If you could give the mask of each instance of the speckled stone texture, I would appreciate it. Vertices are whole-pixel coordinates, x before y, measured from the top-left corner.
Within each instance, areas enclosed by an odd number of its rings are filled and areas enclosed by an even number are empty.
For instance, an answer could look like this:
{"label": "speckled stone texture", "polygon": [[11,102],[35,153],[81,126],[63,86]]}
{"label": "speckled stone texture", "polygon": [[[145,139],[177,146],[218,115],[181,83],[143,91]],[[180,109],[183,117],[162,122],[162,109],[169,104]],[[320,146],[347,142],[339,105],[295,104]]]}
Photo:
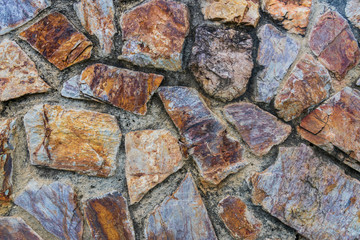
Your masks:
{"label": "speckled stone texture", "polygon": [[360,6],[360,1],[358,0],[349,0],[346,5],[345,11],[346,15],[346,16],[351,22],[353,24],[358,28],[360,29],[360,10],[359,12]]}
{"label": "speckled stone texture", "polygon": [[20,218],[18,217],[0,217],[0,235],[3,240],[42,240],[42,238]]}

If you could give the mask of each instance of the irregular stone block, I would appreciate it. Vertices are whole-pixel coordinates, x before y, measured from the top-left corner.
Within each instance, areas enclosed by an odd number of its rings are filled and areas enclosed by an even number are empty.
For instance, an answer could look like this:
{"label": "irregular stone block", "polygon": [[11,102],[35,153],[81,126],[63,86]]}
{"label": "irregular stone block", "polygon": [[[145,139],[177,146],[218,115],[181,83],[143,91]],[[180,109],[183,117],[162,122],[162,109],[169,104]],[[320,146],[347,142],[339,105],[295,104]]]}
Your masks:
{"label": "irregular stone block", "polygon": [[136,131],[127,133],[125,139],[126,161],[125,166],[127,183],[130,199],[130,204],[140,201],[145,194],[151,189],[164,180],[170,175],[180,169],[184,163],[178,140],[167,130],[161,129],[163,130],[152,130]]}
{"label": "irregular stone block", "polygon": [[57,169],[73,171],[92,176],[108,177],[113,175],[116,169],[116,155],[118,151],[121,139],[121,133],[115,117],[110,115],[106,114],[83,110],[65,109],[60,106],[53,106],[45,104],[36,106],[25,114],[24,119],[31,164]]}
{"label": "irregular stone block", "polygon": [[234,125],[239,132],[242,138],[248,145],[254,154],[261,156],[266,154],[270,151],[272,147],[281,143],[288,137],[292,130],[291,126],[280,121],[274,116],[258,107],[254,104],[245,102],[239,102],[241,103],[236,103],[225,106],[224,111],[225,116],[230,123]]}
{"label": "irregular stone block", "polygon": [[310,12],[311,10],[312,0],[285,0],[287,1],[281,0],[261,0],[261,6],[264,11],[271,15],[272,18],[278,21],[281,21],[283,27],[291,33],[293,33],[305,35],[306,29],[308,25]]}
{"label": "irregular stone block", "polygon": [[312,240],[337,239],[357,239],[360,234],[360,182],[347,175],[338,167],[329,161],[320,160],[315,155],[311,148],[301,143],[300,147],[279,147],[279,154],[275,163],[263,172],[255,174],[251,179],[253,186],[254,186],[252,199],[255,204],[260,205],[268,212],[279,219],[284,223],[295,229],[302,235]]}
{"label": "irregular stone block", "polygon": [[346,17],[350,20],[352,24],[353,24],[360,29],[360,1],[358,0],[349,0],[347,3],[345,10]]}
{"label": "irregular stone block", "polygon": [[112,39],[117,31],[114,20],[114,9],[113,0],[96,0],[94,1],[82,0],[78,3],[74,3],[74,8],[81,23],[84,27],[91,35],[95,35],[99,40],[102,55],[106,56],[110,54],[113,46],[113,42]]}
{"label": "irregular stone block", "polygon": [[30,227],[20,218],[18,217],[0,217],[0,235],[2,239],[7,240],[42,240],[42,238]]}
{"label": "irregular stone block", "polygon": [[118,58],[131,62],[136,65],[143,66],[150,66],[167,70],[174,71],[181,70],[182,64],[182,50],[184,42],[189,30],[189,11],[186,5],[175,1],[157,0],[151,0],[140,5],[123,14],[120,21],[124,43],[122,50],[122,55]]}
{"label": "irregular stone block", "polygon": [[252,213],[248,211],[246,205],[240,198],[231,196],[227,196],[219,202],[218,206],[219,210],[219,214],[222,220],[224,221],[225,225],[235,239],[252,240],[257,239],[262,227],[262,223],[252,215]]}
{"label": "irregular stone block", "polygon": [[276,109],[279,110],[278,115],[286,121],[292,120],[300,116],[303,111],[318,104],[322,101],[330,96],[331,84],[331,78],[324,66],[323,66],[309,54],[304,54],[291,72],[289,77],[279,89],[274,104]]}
{"label": "irregular stone block", "polygon": [[228,30],[212,26],[202,25],[196,29],[195,43],[193,45],[191,58],[189,66],[197,80],[208,94],[223,101],[230,101],[240,96],[246,91],[246,87],[252,72],[253,66],[252,49],[253,41],[250,35],[244,32],[241,32],[230,29]]}
{"label": "irregular stone block", "polygon": [[47,92],[51,87],[43,81],[40,77],[34,62],[30,59],[22,49],[13,41],[5,39],[0,43],[0,53],[1,51],[0,60],[0,101],[5,101],[16,98],[20,97],[27,94],[40,93]]}
{"label": "irregular stone block", "polygon": [[160,87],[158,92],[167,112],[183,137],[189,153],[193,156],[193,158],[196,163],[201,176],[201,179],[204,185],[217,185],[230,174],[238,171],[247,164],[244,158],[244,150],[239,141],[231,137],[227,132],[225,123],[222,121],[209,109],[200,95],[195,89],[184,87]]}
{"label": "irregular stone block", "polygon": [[126,200],[120,193],[116,192],[112,192],[99,197],[90,199],[86,201],[84,209],[86,219],[91,230],[93,237],[97,240],[118,240],[122,239],[127,240],[135,240],[135,236],[132,222],[130,214],[128,210],[128,206]]}
{"label": "irregular stone block", "polygon": [[164,201],[150,214],[145,224],[145,239],[188,239],[211,240],[216,240],[217,238],[211,222],[208,216],[207,211],[202,200],[191,174],[189,172],[176,191],[170,196],[166,197]]}
{"label": "irregular stone block", "polygon": [[287,71],[294,61],[299,51],[300,47],[299,43],[293,38],[282,33],[272,25],[267,24],[259,28],[257,35],[260,40],[260,43],[258,51],[257,60],[258,64],[265,68],[259,72],[256,78],[256,101],[261,102],[270,103]]}
{"label": "irregular stone block", "polygon": [[21,192],[15,200],[15,204],[21,207],[37,219],[47,231],[61,239],[68,240],[78,240],[82,239],[83,227],[83,219],[77,201],[77,196],[71,186],[57,181],[47,185],[41,184],[32,179],[22,193]]}
{"label": "irregular stone block", "polygon": [[55,65],[58,69],[62,70],[74,64],[90,58],[92,47],[92,43],[88,40],[84,34],[75,29],[65,16],[57,12],[55,12],[48,15],[32,25],[27,29],[20,33],[20,37],[27,42],[50,62]]}
{"label": "irregular stone block", "polygon": [[80,79],[81,75],[77,75],[64,82],[63,87],[61,91],[61,94],[63,97],[77,99],[81,100],[85,100],[86,98],[81,94],[80,87]]}
{"label": "irregular stone block", "polygon": [[1,0],[0,17],[0,35],[6,34],[12,30],[17,28],[34,18],[36,16],[43,10],[51,5],[51,0]]}
{"label": "irregular stone block", "polygon": [[317,108],[304,118],[302,120],[298,129],[301,136],[312,143],[331,152],[335,146],[350,156],[354,161],[348,162],[344,162],[360,172],[360,142],[358,141],[360,130],[360,113],[359,109],[360,103],[360,91],[346,87]]}

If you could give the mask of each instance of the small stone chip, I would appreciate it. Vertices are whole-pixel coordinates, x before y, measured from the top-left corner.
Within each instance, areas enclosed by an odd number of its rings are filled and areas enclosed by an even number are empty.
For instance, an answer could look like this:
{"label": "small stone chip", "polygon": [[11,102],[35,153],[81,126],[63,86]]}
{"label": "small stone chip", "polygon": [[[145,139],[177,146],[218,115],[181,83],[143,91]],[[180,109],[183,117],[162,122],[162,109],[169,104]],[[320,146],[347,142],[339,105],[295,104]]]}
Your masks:
{"label": "small stone chip", "polygon": [[42,240],[42,238],[29,226],[22,219],[18,217],[0,217],[0,233],[1,239],[6,240]]}

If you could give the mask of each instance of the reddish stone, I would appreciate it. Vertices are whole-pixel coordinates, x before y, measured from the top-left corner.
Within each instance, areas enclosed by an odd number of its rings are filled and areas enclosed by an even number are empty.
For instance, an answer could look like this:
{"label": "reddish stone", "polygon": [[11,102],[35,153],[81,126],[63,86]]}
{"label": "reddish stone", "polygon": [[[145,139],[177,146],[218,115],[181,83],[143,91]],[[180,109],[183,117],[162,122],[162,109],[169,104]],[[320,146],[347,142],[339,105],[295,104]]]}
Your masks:
{"label": "reddish stone", "polygon": [[18,217],[0,217],[0,233],[1,239],[6,240],[42,240],[42,238],[30,227],[20,218]]}

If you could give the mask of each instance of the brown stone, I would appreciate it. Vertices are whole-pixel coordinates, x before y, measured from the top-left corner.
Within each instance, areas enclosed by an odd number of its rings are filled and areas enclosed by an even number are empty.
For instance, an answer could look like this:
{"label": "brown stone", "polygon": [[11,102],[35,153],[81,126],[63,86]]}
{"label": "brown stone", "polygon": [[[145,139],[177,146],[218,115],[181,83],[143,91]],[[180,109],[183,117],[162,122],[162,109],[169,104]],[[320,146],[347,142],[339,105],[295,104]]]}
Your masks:
{"label": "brown stone", "polygon": [[286,121],[292,120],[298,117],[307,109],[318,104],[322,101],[330,96],[331,86],[331,78],[326,69],[316,60],[309,54],[304,54],[291,72],[289,77],[279,89],[274,104],[276,109],[279,110],[278,115]]}
{"label": "brown stone", "polygon": [[6,240],[42,240],[42,238],[30,227],[20,218],[18,217],[0,217],[0,233],[1,239]]}
{"label": "brown stone", "polygon": [[119,147],[121,139],[121,133],[115,117],[110,115],[96,112],[82,110],[66,109],[58,105],[53,106],[45,104],[36,106],[25,114],[24,119],[31,164],[57,169],[73,171],[83,174],[94,176],[107,177],[113,175],[116,169],[116,165],[117,161],[116,157]]}
{"label": "brown stone", "polygon": [[200,95],[195,89],[184,87],[160,87],[158,92],[167,112],[183,137],[189,153],[193,156],[193,158],[196,163],[201,176],[201,179],[204,185],[217,185],[230,174],[238,171],[247,164],[244,158],[244,150],[240,143],[227,133],[225,122],[222,121],[209,109]]}
{"label": "brown stone", "polygon": [[272,147],[281,143],[288,137],[292,130],[291,126],[280,121],[274,116],[258,107],[254,104],[245,102],[236,103],[227,105],[224,110],[225,116],[230,123],[232,123],[239,132],[242,138],[248,145],[254,154],[261,156],[266,154],[270,151]]}
{"label": "brown stone", "polygon": [[90,199],[86,201],[84,209],[85,216],[92,233],[93,237],[97,240],[122,240],[120,239],[129,240],[135,240],[135,236],[132,222],[130,214],[128,210],[128,206],[126,200],[120,193],[116,192],[112,192],[99,197]]}
{"label": "brown stone", "polygon": [[167,130],[161,129],[163,130],[150,130],[136,131],[127,133],[125,139],[126,161],[125,166],[127,183],[130,199],[130,204],[140,201],[145,194],[151,189],[164,180],[170,175],[180,169],[184,164],[178,140]]}
{"label": "brown stone", "polygon": [[230,29],[226,29],[208,25],[202,25],[196,29],[195,42],[193,46],[191,58],[189,66],[197,80],[208,94],[223,101],[230,101],[242,95],[246,90],[247,84],[251,75],[253,67],[252,49],[253,41],[250,35],[244,32],[241,32]]}
{"label": "brown stone", "polygon": [[57,12],[55,12],[48,15],[37,22],[24,31],[20,33],[20,37],[25,40],[36,50],[59,69],[62,70],[74,64],[90,58],[92,47],[92,43],[87,39],[85,35],[76,30],[72,24],[68,20],[65,16]]}
{"label": "brown stone", "polygon": [[349,0],[347,3],[345,10],[346,17],[350,20],[352,24],[353,24],[360,29],[360,1],[358,0]]}
{"label": "brown stone", "polygon": [[347,175],[337,166],[329,161],[329,159],[318,159],[311,148],[301,143],[300,147],[279,147],[279,154],[275,163],[263,172],[255,174],[251,179],[254,188],[252,199],[255,204],[260,205],[268,212],[299,232],[302,235],[313,240],[357,239],[360,235],[360,182]]}
{"label": "brown stone", "polygon": [[150,0],[123,14],[120,21],[124,43],[120,59],[128,61],[140,66],[150,66],[167,70],[176,71],[181,70],[182,64],[182,48],[189,29],[189,11],[186,5],[175,1],[159,0]]}
{"label": "brown stone", "polygon": [[232,236],[236,239],[251,240],[256,240],[261,230],[262,225],[260,221],[254,217],[250,211],[249,212],[246,205],[240,198],[231,196],[227,196],[219,202],[218,206],[219,210],[219,214],[222,220],[224,221],[225,225],[230,231]]}

